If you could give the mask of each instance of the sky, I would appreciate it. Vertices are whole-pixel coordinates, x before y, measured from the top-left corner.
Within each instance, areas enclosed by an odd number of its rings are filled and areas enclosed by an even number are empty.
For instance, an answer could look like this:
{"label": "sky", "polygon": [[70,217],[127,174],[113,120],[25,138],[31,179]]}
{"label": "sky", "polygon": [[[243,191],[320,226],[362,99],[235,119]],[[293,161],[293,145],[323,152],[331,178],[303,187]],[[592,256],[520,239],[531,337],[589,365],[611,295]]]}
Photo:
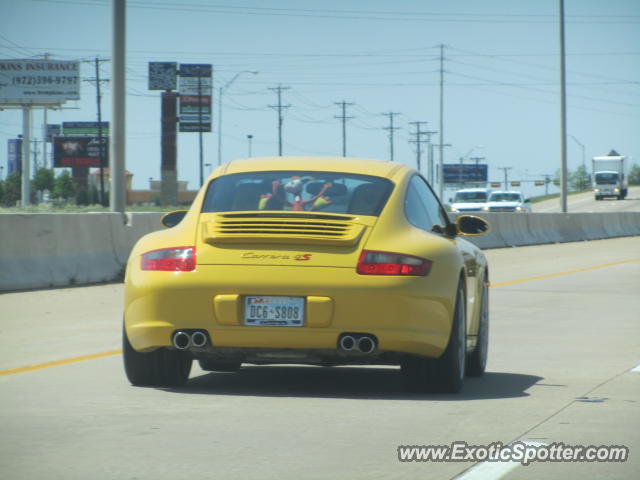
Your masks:
{"label": "sky", "polygon": [[[222,162],[249,156],[249,134],[252,156],[278,155],[277,85],[284,86],[283,155],[342,156],[342,101],[346,102],[346,156],[391,159],[390,134],[393,130],[394,160],[416,166],[415,123],[420,120],[422,131],[438,131],[430,137],[433,144],[440,144],[440,55],[443,51],[443,123],[444,163],[470,162],[476,156],[489,165],[489,181],[525,180],[521,190],[528,196],[543,195],[546,187],[533,187],[533,181],[555,173],[561,163],[559,0],[460,0],[447,2],[427,0],[210,0],[128,0],[126,14],[126,169],[133,173],[133,188],[148,189],[149,179],[160,179],[160,92],[148,90],[148,62],[206,63],[213,65],[213,132],[203,134],[205,174],[218,164],[218,132],[222,140]],[[613,149],[640,162],[640,0],[565,0],[566,37],[568,164],[570,170]],[[45,53],[57,60],[81,60],[81,100],[67,102],[62,110],[48,112],[48,123],[97,120],[94,59],[100,57],[100,78],[111,78],[111,2],[106,0],[0,0],[0,59],[42,58]],[[178,133],[178,177],[194,189],[199,187],[198,133]],[[22,133],[22,113],[18,110],[0,110],[0,167],[7,166],[7,140]],[[102,118],[109,121],[111,99],[110,84],[103,85]],[[42,138],[43,111],[34,111],[32,137]],[[227,86],[222,97],[222,123],[218,109],[220,87]],[[426,175],[427,146],[423,144],[423,171]],[[389,130],[391,111],[394,129]]]}

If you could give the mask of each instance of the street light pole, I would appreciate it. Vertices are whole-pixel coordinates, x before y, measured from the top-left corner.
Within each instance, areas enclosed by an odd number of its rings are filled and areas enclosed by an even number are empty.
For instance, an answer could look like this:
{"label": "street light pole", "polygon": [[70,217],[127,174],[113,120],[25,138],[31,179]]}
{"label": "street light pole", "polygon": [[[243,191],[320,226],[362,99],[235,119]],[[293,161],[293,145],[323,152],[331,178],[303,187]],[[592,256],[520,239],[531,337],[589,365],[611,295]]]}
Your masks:
{"label": "street light pole", "polygon": [[252,143],[253,135],[249,134],[247,135],[248,145],[248,157],[251,158],[252,156]]}
{"label": "street light pole", "polygon": [[218,159],[217,164],[221,166],[222,160],[222,97],[225,90],[231,86],[231,85],[241,74],[245,73],[258,74],[258,71],[243,70],[235,74],[234,77],[223,86],[220,87],[218,91]]}

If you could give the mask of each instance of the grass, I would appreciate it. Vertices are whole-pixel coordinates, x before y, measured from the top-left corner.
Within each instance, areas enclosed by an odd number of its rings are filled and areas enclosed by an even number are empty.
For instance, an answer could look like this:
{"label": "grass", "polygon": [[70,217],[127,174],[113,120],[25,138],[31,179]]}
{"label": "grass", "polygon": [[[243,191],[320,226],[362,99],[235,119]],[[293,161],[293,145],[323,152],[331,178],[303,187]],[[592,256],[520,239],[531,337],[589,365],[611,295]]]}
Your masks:
{"label": "grass", "polygon": [[[532,204],[533,203],[538,203],[547,200],[558,198],[560,197],[560,193],[554,193],[556,194],[552,194],[529,198]],[[569,196],[588,192],[591,190],[590,189],[586,190],[569,192],[568,194]]]}

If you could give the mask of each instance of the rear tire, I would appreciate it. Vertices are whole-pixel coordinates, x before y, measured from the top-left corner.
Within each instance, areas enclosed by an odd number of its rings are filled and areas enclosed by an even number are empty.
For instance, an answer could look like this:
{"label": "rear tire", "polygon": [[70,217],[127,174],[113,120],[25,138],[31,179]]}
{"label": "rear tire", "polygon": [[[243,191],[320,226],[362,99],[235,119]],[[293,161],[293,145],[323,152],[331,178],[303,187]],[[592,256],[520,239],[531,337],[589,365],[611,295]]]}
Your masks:
{"label": "rear tire", "polygon": [[473,352],[467,357],[466,366],[466,375],[472,377],[478,377],[483,375],[485,371],[487,361],[488,353],[489,325],[489,284],[486,274],[483,283],[481,302],[481,307],[478,332],[477,337],[477,343]]}
{"label": "rear tire", "polygon": [[465,374],[466,354],[466,311],[465,307],[466,301],[463,287],[461,283],[458,288],[451,332],[449,342],[445,351],[440,358],[436,359],[413,357],[406,359],[401,365],[407,387],[410,391],[421,392],[457,393],[461,390]]}
{"label": "rear tire", "polygon": [[131,384],[135,386],[174,387],[183,385],[188,379],[192,364],[192,356],[187,352],[167,349],[163,347],[151,352],[138,352],[134,350],[129,341],[125,330],[123,327],[123,358],[126,375]]}
{"label": "rear tire", "polygon": [[201,368],[206,371],[229,372],[237,372],[241,367],[242,363],[238,361],[223,361],[215,360],[199,359],[198,361]]}

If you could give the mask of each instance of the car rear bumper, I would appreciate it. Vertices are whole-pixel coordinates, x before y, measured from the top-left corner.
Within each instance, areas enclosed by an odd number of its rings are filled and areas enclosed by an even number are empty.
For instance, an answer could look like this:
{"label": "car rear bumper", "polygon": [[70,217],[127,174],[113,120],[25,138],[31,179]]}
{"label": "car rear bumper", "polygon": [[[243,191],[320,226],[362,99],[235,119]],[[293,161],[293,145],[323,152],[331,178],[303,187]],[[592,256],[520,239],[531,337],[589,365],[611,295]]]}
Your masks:
{"label": "car rear bumper", "polygon": [[[245,353],[274,350],[288,350],[337,352],[339,335],[349,332],[373,335],[377,340],[377,354],[388,352],[437,357],[445,350],[449,336],[458,275],[452,271],[451,279],[433,276],[423,277],[359,276],[353,268],[255,266],[227,266],[199,265],[195,272],[146,272],[137,269],[127,272],[125,295],[125,325],[131,345],[139,351],[171,346],[173,333],[182,329],[198,329],[206,331],[213,346],[207,352],[219,354],[226,349],[248,349]],[[244,326],[244,295],[281,295],[306,297],[306,312],[305,325],[301,327],[259,326]]]}

